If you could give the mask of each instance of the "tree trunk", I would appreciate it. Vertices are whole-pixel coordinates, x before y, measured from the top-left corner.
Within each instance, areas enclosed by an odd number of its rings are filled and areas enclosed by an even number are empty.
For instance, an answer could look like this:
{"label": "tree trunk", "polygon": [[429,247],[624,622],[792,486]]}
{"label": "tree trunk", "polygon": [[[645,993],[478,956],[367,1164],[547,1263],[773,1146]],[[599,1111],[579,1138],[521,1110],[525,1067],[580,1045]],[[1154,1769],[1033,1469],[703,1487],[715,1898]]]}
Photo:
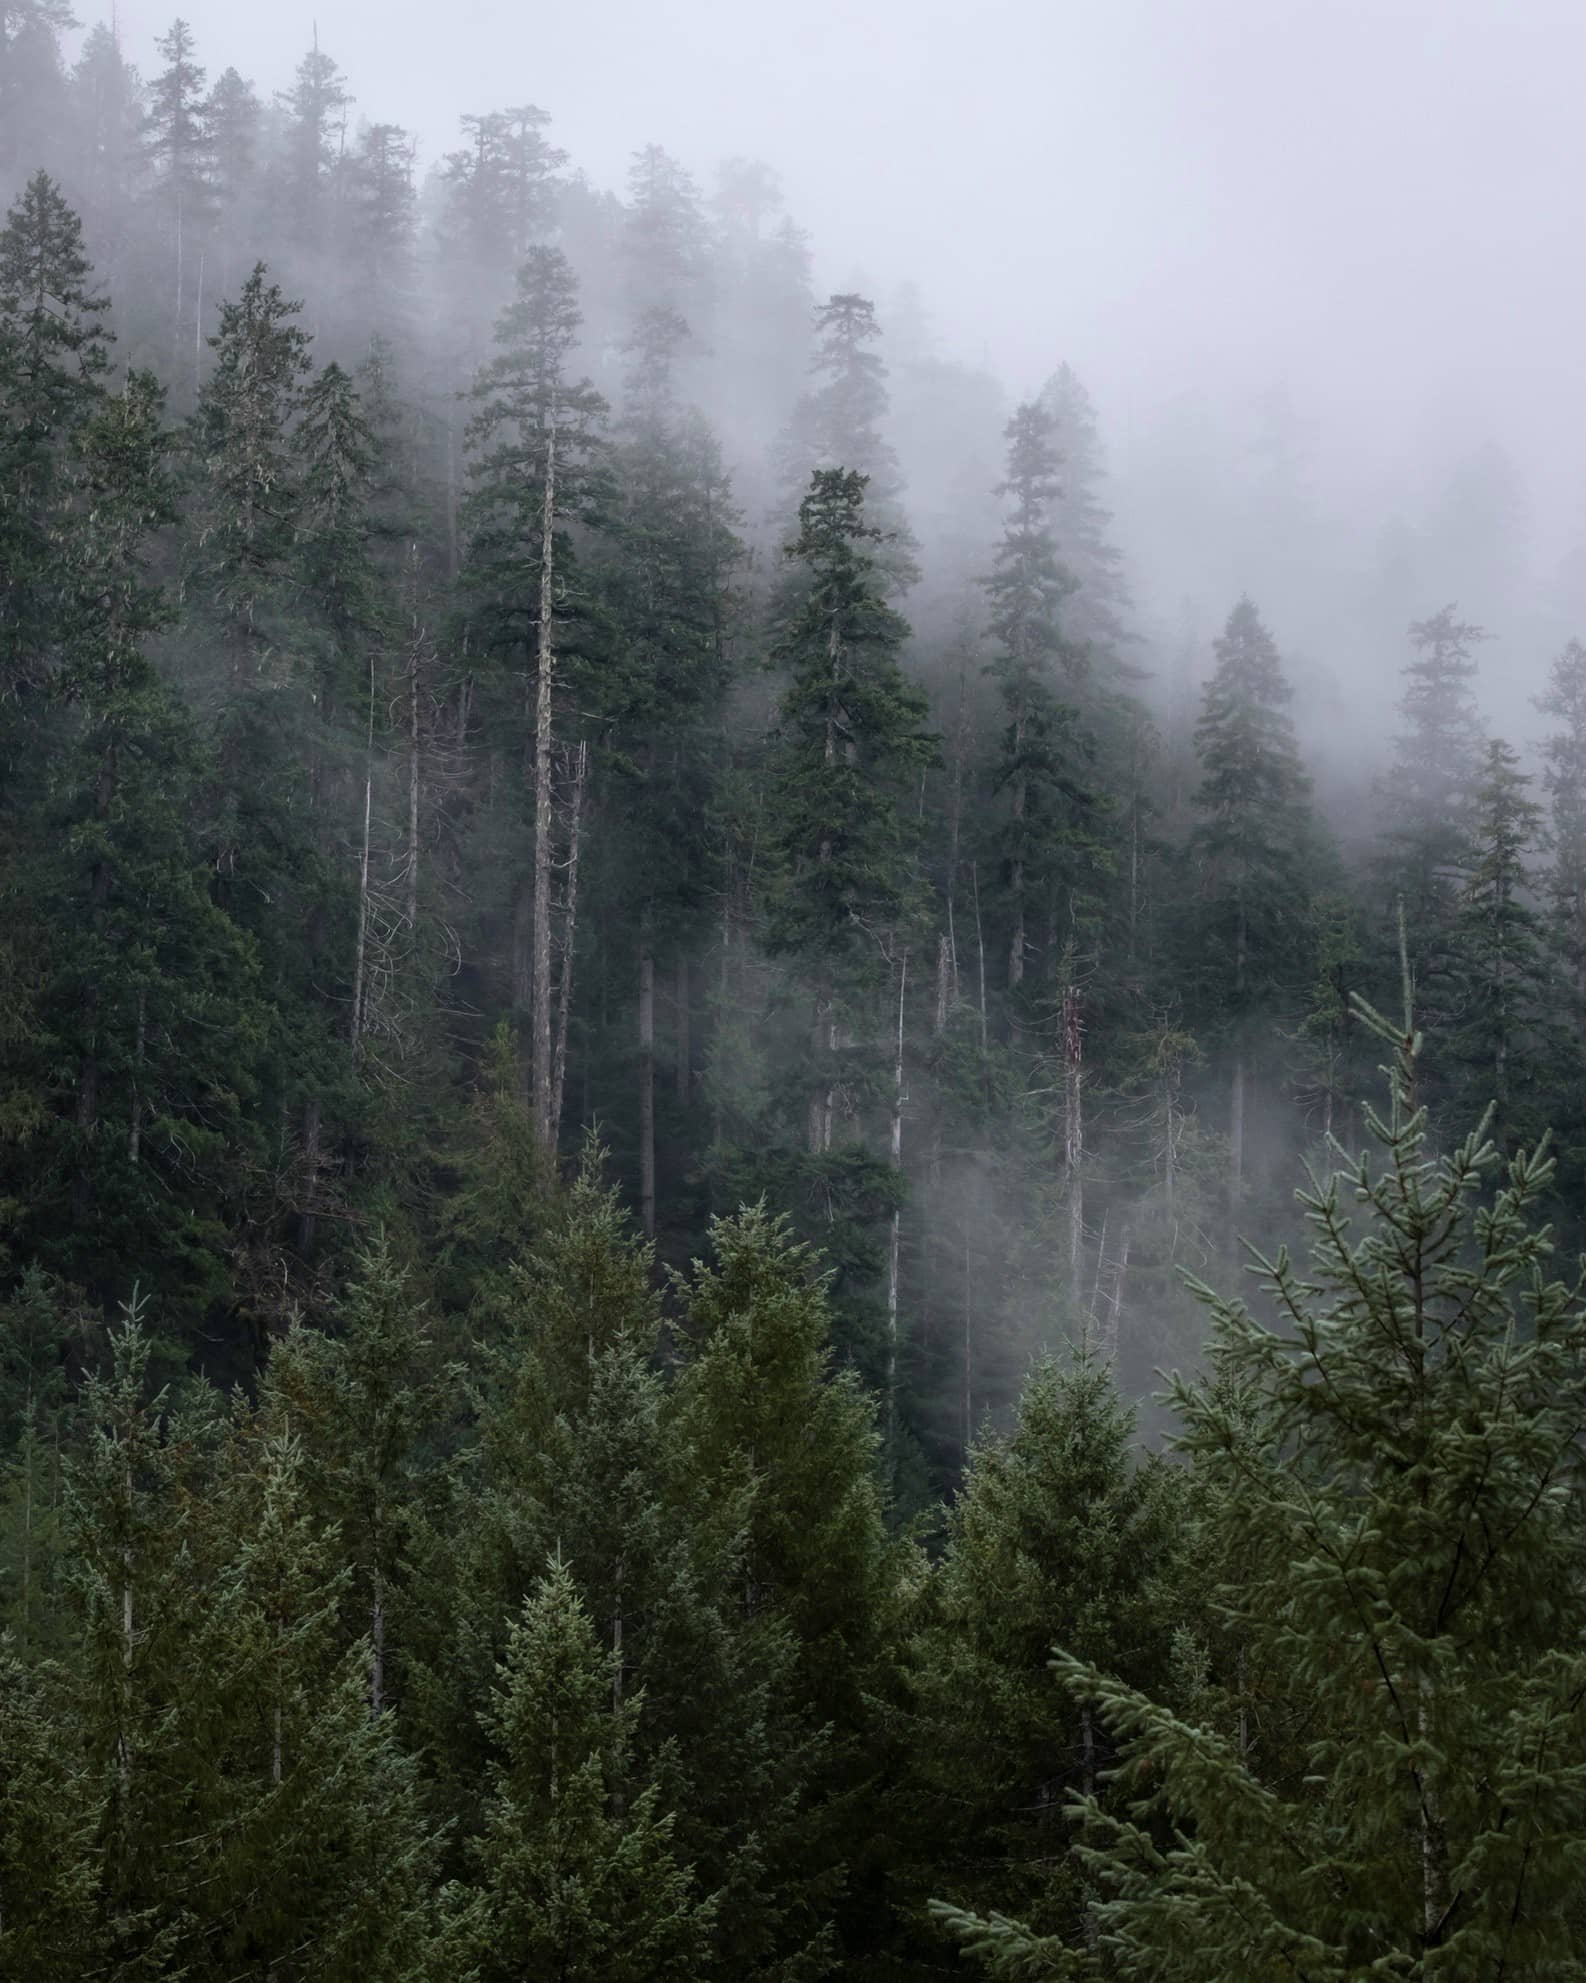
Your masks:
{"label": "tree trunk", "polygon": [[552,636],[554,601],[554,529],[556,410],[553,403],[547,436],[542,501],[534,774],[535,816],[533,926],[533,1025],[532,1048],[533,1088],[536,1129],[542,1149],[553,1150],[556,1130],[551,1107],[552,1067],[551,941],[553,869],[553,712],[554,658]]}
{"label": "tree trunk", "polygon": [[370,892],[369,888],[372,806],[372,738],[375,700],[374,663],[371,656],[369,702],[366,736],[364,809],[360,854],[358,908],[355,965],[351,1005],[350,1036],[351,1056],[355,1066],[359,1058],[364,1025],[368,977],[367,955],[370,921]]}
{"label": "tree trunk", "polygon": [[1083,1027],[1078,986],[1070,982],[1063,991],[1064,1101],[1064,1153],[1067,1209],[1069,1294],[1072,1311],[1077,1315],[1083,1298],[1084,1235],[1082,1077]]}
{"label": "tree trunk", "polygon": [[588,766],[588,743],[580,741],[575,755],[569,816],[567,874],[564,905],[563,934],[550,1105],[550,1149],[556,1148],[563,1107],[571,1002],[574,986],[582,813]]}
{"label": "tree trunk", "polygon": [[675,962],[674,989],[674,1077],[676,1098],[682,1108],[688,1105],[691,1093],[692,1046],[691,976],[689,959],[680,953]]}
{"label": "tree trunk", "polygon": [[[895,1203],[891,1216],[888,1253],[886,1405],[889,1455],[895,1452],[897,1413],[897,1371],[899,1352],[899,1298],[901,1203]],[[905,1099],[904,1070],[905,1007],[908,954],[905,949],[899,962],[897,1019],[890,1143],[890,1166],[901,1188],[903,1107]]]}
{"label": "tree trunk", "polygon": [[320,1096],[312,1095],[304,1105],[303,1156],[304,1173],[303,1200],[298,1223],[298,1250],[306,1258],[313,1253],[317,1232],[317,1204],[321,1154],[322,1113]]}
{"label": "tree trunk", "polygon": [[638,1096],[640,1192],[641,1223],[646,1236],[653,1238],[655,1230],[655,1157],[654,1106],[655,1092],[654,961],[648,908],[641,922],[639,958],[638,1000],[639,1091]]}
{"label": "tree trunk", "polygon": [[140,1159],[143,1100],[139,1085],[141,1066],[145,1056],[147,1027],[146,990],[141,985],[137,994],[133,1084],[128,1139],[128,1162],[135,1167]]}

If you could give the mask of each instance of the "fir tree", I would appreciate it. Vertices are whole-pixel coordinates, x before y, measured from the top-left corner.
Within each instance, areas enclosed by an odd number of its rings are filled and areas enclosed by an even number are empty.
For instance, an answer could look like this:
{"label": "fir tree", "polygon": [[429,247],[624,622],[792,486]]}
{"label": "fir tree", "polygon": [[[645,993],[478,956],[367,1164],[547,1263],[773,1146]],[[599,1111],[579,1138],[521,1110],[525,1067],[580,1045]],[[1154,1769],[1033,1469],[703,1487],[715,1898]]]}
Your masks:
{"label": "fir tree", "polygon": [[[556,818],[559,653],[577,625],[576,571],[567,524],[587,513],[596,489],[597,432],[606,404],[588,381],[566,376],[579,325],[576,279],[560,249],[536,247],[518,273],[518,295],[497,324],[498,355],[481,373],[472,392],[478,409],[470,425],[475,485],[470,497],[470,578],[481,604],[491,642],[504,658],[532,658],[533,702],[523,715],[533,740],[532,886],[515,889],[513,1000],[525,1032],[535,1118],[543,1146],[554,1151],[561,1113],[561,1088],[553,1042],[553,943],[555,876],[560,859]],[[561,907],[565,933],[572,901],[564,885]],[[573,959],[564,955],[569,986]]]}
{"label": "fir tree", "polygon": [[1384,786],[1385,819],[1382,876],[1385,909],[1402,900],[1416,985],[1417,1009],[1435,1046],[1459,1004],[1454,934],[1461,874],[1468,864],[1472,800],[1480,777],[1482,739],[1472,688],[1477,669],[1473,648],[1484,636],[1480,627],[1458,620],[1453,605],[1409,629],[1414,656],[1405,666],[1400,712],[1405,727],[1396,740],[1396,758]]}
{"label": "fir tree", "polygon": [[1520,1153],[1503,1167],[1482,1123],[1448,1155],[1432,1157],[1415,1089],[1419,1036],[1361,1008],[1361,1018],[1394,1052],[1389,1110],[1366,1116],[1373,1150],[1300,1194],[1314,1242],[1304,1271],[1283,1250],[1254,1262],[1275,1323],[1201,1289],[1213,1313],[1215,1379],[1173,1386],[1185,1448],[1220,1514],[1229,1568],[1216,1600],[1250,1659],[1277,1678],[1258,1720],[1232,1672],[1187,1676],[1173,1704],[1059,1648],[1057,1679],[1093,1699],[1124,1752],[1116,1807],[1083,1803],[1084,1859],[1107,1896],[1095,1908],[1095,1939],[1042,1937],[1002,1916],[941,1912],[995,1973],[1021,1976],[1218,1978],[1285,1973],[1342,1981],[1371,1969],[1430,1977],[1565,1974],[1580,1954],[1578,1800],[1586,1762],[1581,1673],[1577,1425],[1586,1397],[1582,1285],[1555,1277],[1551,1232],[1535,1220],[1552,1171],[1544,1151]]}
{"label": "fir tree", "polygon": [[1052,417],[1052,440],[1061,468],[1052,508],[1052,528],[1058,559],[1072,586],[1064,602],[1063,625],[1066,638],[1086,655],[1092,666],[1121,667],[1131,643],[1130,620],[1133,605],[1121,552],[1111,538],[1112,516],[1103,503],[1103,487],[1106,472],[1093,402],[1082,381],[1065,362],[1043,387],[1039,402]]}
{"label": "fir tree", "polygon": [[504,1983],[527,1974],[553,1973],[571,1983],[685,1983],[699,1973],[709,1941],[713,1912],[673,1853],[671,1815],[660,1810],[655,1786],[626,1781],[641,1699],[624,1699],[614,1685],[615,1656],[602,1653],[566,1565],[554,1560],[514,1622],[484,1721],[497,1753],[484,1833],[478,1844],[479,1891],[459,1930],[460,1956],[482,1983]]}
{"label": "fir tree", "polygon": [[1533,890],[1525,858],[1542,828],[1542,808],[1526,797],[1530,780],[1519,772],[1516,752],[1500,738],[1488,743],[1482,775],[1474,793],[1468,876],[1455,937],[1463,962],[1469,1010],[1449,1044],[1467,1067],[1472,1100],[1478,1108],[1490,1101],[1495,1109],[1493,1127],[1501,1148],[1510,1148],[1542,1128],[1534,1115],[1539,1075],[1539,1027],[1546,996],[1541,920],[1528,902]]}
{"label": "fir tree", "polygon": [[810,367],[818,382],[799,402],[781,448],[781,465],[788,506],[803,502],[815,475],[841,469],[865,478],[871,519],[878,534],[877,563],[890,594],[905,591],[918,580],[917,545],[902,509],[902,476],[896,453],[883,431],[889,408],[885,363],[872,346],[881,335],[872,302],[856,293],[835,294],[815,310],[815,349]]}
{"label": "fir tree", "polygon": [[1247,1080],[1263,1059],[1262,1022],[1277,1001],[1293,1000],[1308,971],[1309,781],[1302,768],[1286,707],[1292,695],[1275,645],[1248,597],[1237,604],[1215,649],[1217,667],[1207,686],[1195,740],[1202,776],[1193,801],[1203,817],[1190,841],[1202,878],[1191,938],[1199,954],[1200,1013],[1223,1037],[1230,1060],[1230,1216],[1238,1221],[1244,1184]]}
{"label": "fir tree", "polygon": [[[153,171],[153,192],[167,249],[170,370],[173,380],[183,373],[182,355],[191,334],[196,352],[199,332],[197,291],[202,249],[213,214],[209,136],[206,124],[205,71],[196,61],[192,33],[187,23],[179,17],[155,46],[166,67],[152,80],[144,126],[144,151]],[[189,284],[194,285],[194,300],[189,310]]]}
{"label": "fir tree", "polygon": [[1027,1378],[1012,1432],[985,1438],[973,1449],[962,1494],[954,1505],[926,1625],[910,1650],[912,1771],[902,1801],[940,1880],[944,1840],[965,1900],[1027,1914],[1033,1927],[1079,1929],[1086,1885],[1072,1856],[1071,1797],[1098,1795],[1114,1754],[1092,1704],[1055,1680],[1049,1666],[1053,1641],[1139,1687],[1160,1683],[1168,1669],[1171,1636],[1170,1579],[1177,1528],[1169,1474],[1159,1461],[1140,1461],[1130,1452],[1134,1424],[1107,1371],[1086,1362],[1064,1370],[1044,1361]]}

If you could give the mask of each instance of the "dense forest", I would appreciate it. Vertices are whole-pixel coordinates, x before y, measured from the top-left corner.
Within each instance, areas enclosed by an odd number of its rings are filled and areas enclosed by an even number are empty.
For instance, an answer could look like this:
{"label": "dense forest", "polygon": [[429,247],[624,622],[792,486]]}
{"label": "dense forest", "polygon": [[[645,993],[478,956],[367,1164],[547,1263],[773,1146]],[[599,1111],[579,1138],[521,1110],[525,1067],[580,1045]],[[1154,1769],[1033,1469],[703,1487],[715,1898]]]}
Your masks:
{"label": "dense forest", "polygon": [[1487,732],[1475,620],[1437,596],[1371,637],[1400,656],[1399,719],[1373,786],[1307,761],[1279,627],[1241,596],[1203,652],[1169,654],[1136,614],[1094,404],[1061,356],[1022,396],[936,350],[915,303],[813,291],[811,251],[765,165],[731,159],[710,192],[651,144],[619,193],[592,185],[530,103],[469,114],[444,158],[351,111],[351,84],[318,40],[272,99],[173,23],[142,76],[104,23],[73,40],[64,0],[0,0],[0,1057],[0,1977],[56,1979],[766,1979],[1564,1979],[1586,1954],[1586,1239],[1586,644],[1563,645],[1523,749]]}

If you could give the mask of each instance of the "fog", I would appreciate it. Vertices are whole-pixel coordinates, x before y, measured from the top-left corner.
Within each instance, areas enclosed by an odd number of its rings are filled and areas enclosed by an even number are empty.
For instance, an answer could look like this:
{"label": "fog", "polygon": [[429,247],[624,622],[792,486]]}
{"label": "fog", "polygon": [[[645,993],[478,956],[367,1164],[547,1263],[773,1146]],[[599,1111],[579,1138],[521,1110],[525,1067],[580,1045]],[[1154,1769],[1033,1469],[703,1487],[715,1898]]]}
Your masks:
{"label": "fog", "polygon": [[[314,29],[348,75],[358,114],[402,122],[431,162],[455,141],[459,114],[513,97],[549,110],[555,138],[597,185],[620,188],[635,144],[660,142],[708,184],[715,163],[737,153],[766,159],[783,179],[789,211],[810,234],[817,293],[858,282],[883,301],[914,281],[945,352],[993,369],[1012,398],[1032,390],[1060,357],[1074,364],[1097,400],[1145,623],[1169,646],[1209,627],[1247,586],[1321,682],[1316,709],[1377,692],[1405,616],[1452,597],[1499,636],[1483,666],[1493,718],[1521,732],[1550,646],[1586,606],[1575,552],[1585,523],[1575,459],[1583,396],[1581,223],[1586,159],[1574,93],[1586,56],[1586,13],[1563,0],[1337,0],[1198,5],[1142,0],[1077,6],[882,4],[860,13],[826,0],[781,15],[720,0],[533,12],[495,0],[450,9],[439,27],[418,0],[332,0],[298,22],[226,0],[196,0],[186,9],[201,47],[279,89]],[[141,3],[119,14],[126,47],[148,74],[167,10]],[[1503,511],[1508,541],[1463,558],[1461,511]],[[1404,559],[1406,588],[1373,624],[1374,572]]]}

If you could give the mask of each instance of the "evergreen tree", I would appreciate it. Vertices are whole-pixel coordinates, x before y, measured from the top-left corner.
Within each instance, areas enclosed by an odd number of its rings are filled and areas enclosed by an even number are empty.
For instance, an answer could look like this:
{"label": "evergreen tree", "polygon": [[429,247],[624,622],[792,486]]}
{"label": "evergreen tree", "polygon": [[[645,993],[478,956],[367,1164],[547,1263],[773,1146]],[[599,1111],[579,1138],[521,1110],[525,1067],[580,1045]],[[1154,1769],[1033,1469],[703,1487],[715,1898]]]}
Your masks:
{"label": "evergreen tree", "polygon": [[1195,740],[1202,776],[1193,801],[1203,816],[1190,841],[1202,881],[1190,938],[1198,954],[1199,1018],[1222,1035],[1230,1061],[1229,1144],[1229,1207],[1232,1221],[1240,1219],[1245,1173],[1247,1080],[1261,1066],[1271,1035],[1262,1035],[1273,1007],[1293,1000],[1309,969],[1307,903],[1311,846],[1308,779],[1302,769],[1287,708],[1291,694],[1275,644],[1248,597],[1237,603],[1215,648],[1217,665],[1206,691]]}
{"label": "evergreen tree", "polygon": [[[570,380],[566,368],[580,326],[576,279],[560,249],[535,247],[519,272],[517,296],[497,325],[498,356],[481,372],[472,393],[478,409],[470,425],[475,486],[470,496],[470,581],[480,603],[487,639],[505,661],[532,661],[533,702],[524,712],[524,728],[532,734],[533,794],[531,886],[514,887],[512,1002],[524,1032],[536,1124],[544,1147],[554,1151],[560,1119],[562,1074],[553,1038],[553,931],[560,836],[555,815],[558,757],[558,675],[576,655],[580,604],[568,524],[587,515],[596,496],[597,430],[607,408],[588,380]],[[568,868],[561,894],[565,983],[570,989],[573,963],[568,944],[576,869]]]}
{"label": "evergreen tree", "polygon": [[276,97],[285,118],[278,195],[286,235],[296,256],[311,256],[329,245],[347,108],[352,100],[338,64],[318,46],[317,32],[312,48],[299,62],[291,89]]}
{"label": "evergreen tree", "polygon": [[91,286],[91,267],[83,250],[81,224],[53,181],[40,172],[29,181],[0,230],[0,476],[8,495],[0,517],[0,685],[8,695],[45,684],[59,612],[60,540],[66,529],[64,471],[68,438],[99,404],[109,359],[102,318],[108,304]]}
{"label": "evergreen tree", "polygon": [[460,1958],[483,1983],[504,1983],[528,1974],[553,1973],[571,1983],[683,1983],[699,1974],[709,1943],[712,1913],[673,1854],[671,1815],[660,1812],[655,1786],[632,1787],[625,1781],[641,1700],[624,1700],[614,1685],[615,1657],[602,1653],[566,1566],[554,1560],[511,1628],[509,1644],[484,1721],[497,1752],[485,1830],[478,1846],[479,1894],[459,1929]]}
{"label": "evergreen tree", "polygon": [[866,519],[866,482],[857,472],[817,470],[800,510],[800,533],[785,551],[804,579],[804,595],[781,632],[776,653],[791,677],[779,709],[778,749],[773,761],[783,879],[770,908],[768,935],[773,952],[793,955],[813,983],[814,1027],[808,1082],[808,1149],[816,1157],[832,1148],[840,1029],[873,1023],[869,1004],[880,976],[881,945],[907,914],[911,878],[899,798],[935,750],[923,727],[926,700],[904,675],[896,658],[908,627],[883,601],[878,570],[867,549],[879,533]]}
{"label": "evergreen tree", "polygon": [[1106,472],[1093,402],[1082,381],[1065,362],[1043,387],[1039,402],[1052,417],[1052,441],[1061,468],[1052,506],[1052,529],[1058,560],[1073,585],[1064,602],[1063,626],[1066,639],[1085,654],[1092,666],[1121,667],[1131,643],[1130,620],[1133,605],[1121,552],[1111,537],[1112,516],[1103,503],[1103,486]]}
{"label": "evergreen tree", "polygon": [[1453,605],[1409,629],[1414,656],[1404,669],[1404,693],[1399,706],[1405,727],[1396,739],[1396,757],[1383,789],[1385,816],[1382,879],[1385,908],[1402,900],[1415,976],[1417,1009],[1435,1047],[1460,1003],[1454,936],[1461,875],[1468,865],[1472,806],[1480,775],[1482,739],[1472,688],[1477,669],[1473,648],[1485,636],[1479,627],[1458,620]]}
{"label": "evergreen tree", "polygon": [[994,1972],[1011,1976],[1201,1978],[1288,1973],[1341,1982],[1369,1971],[1435,1977],[1564,1975],[1580,1956],[1580,1836],[1574,1819],[1583,1775],[1577,1426],[1586,1394],[1582,1285],[1555,1278],[1551,1233],[1535,1219],[1552,1167],[1541,1150],[1501,1163],[1482,1124],[1449,1154],[1433,1158],[1415,1091],[1419,1036],[1360,1011],[1394,1054],[1389,1112],[1367,1114],[1370,1152],[1300,1195],[1314,1238],[1303,1272],[1284,1249],[1255,1261],[1274,1324],[1202,1288],[1213,1315],[1215,1379],[1173,1386],[1187,1452],[1225,1526],[1227,1571],[1216,1604],[1276,1687],[1255,1718],[1233,1672],[1189,1673],[1170,1702],[1059,1648],[1056,1678],[1093,1699],[1125,1753],[1114,1807],[1084,1802],[1085,1861],[1108,1897],[1095,1906],[1095,1939],[1042,1937],[1003,1916],[942,1912]]}
{"label": "evergreen tree", "polygon": [[1541,830],[1543,810],[1526,796],[1530,780],[1519,772],[1516,752],[1496,737],[1487,746],[1482,775],[1474,793],[1468,878],[1456,932],[1468,991],[1467,1013],[1450,1043],[1466,1067],[1475,1106],[1494,1104],[1494,1129],[1501,1148],[1512,1148],[1528,1135],[1533,1140],[1543,1126],[1535,1116],[1539,1073],[1539,1029],[1546,998],[1541,920],[1528,902],[1533,891],[1525,857]]}
{"label": "evergreen tree", "polygon": [[1170,1477],[1161,1462],[1132,1455],[1133,1420],[1105,1370],[1087,1362],[1065,1369],[1044,1361],[1029,1374],[1011,1434],[985,1437],[972,1452],[963,1491],[952,1510],[927,1622],[910,1651],[910,1773],[902,1799],[904,1824],[923,1840],[930,1879],[943,1879],[949,1863],[965,1900],[1023,1914],[1042,1930],[1080,1928],[1086,1887],[1072,1856],[1071,1797],[1097,1795],[1114,1756],[1091,1703],[1053,1679],[1049,1652],[1054,1641],[1136,1686],[1160,1685],[1170,1666],[1169,1588],[1177,1529]]}
{"label": "evergreen tree", "polygon": [[1038,401],[1019,407],[1004,432],[1009,443],[1007,476],[996,492],[1009,500],[1009,514],[993,570],[985,582],[998,657],[991,665],[1009,718],[998,774],[1010,797],[1005,863],[1009,903],[1008,986],[1015,990],[1023,981],[1032,941],[1030,923],[1052,922],[1075,810],[1084,807],[1087,798],[1075,775],[1081,748],[1075,734],[1075,711],[1057,698],[1056,671],[1078,658],[1059,632],[1059,611],[1072,583],[1057,561],[1050,521],[1058,468],[1050,414]]}
{"label": "evergreen tree", "polygon": [[205,71],[196,61],[192,33],[187,23],[179,17],[155,46],[166,66],[149,85],[149,106],[144,119],[144,148],[153,173],[152,187],[166,248],[168,276],[166,319],[169,329],[170,376],[173,381],[184,374],[183,356],[190,336],[196,361],[200,328],[198,290],[203,246],[214,215],[209,134],[206,122]]}
{"label": "evergreen tree", "polygon": [[871,347],[882,334],[871,301],[854,293],[835,294],[815,310],[815,349],[810,365],[818,383],[800,399],[781,447],[781,467],[787,507],[802,503],[816,474],[840,470],[865,477],[870,515],[877,533],[877,560],[889,593],[901,593],[918,581],[917,546],[902,507],[903,482],[896,452],[883,432],[889,408],[885,362]]}
{"label": "evergreen tree", "polygon": [[20,176],[54,164],[53,148],[58,140],[64,92],[59,43],[59,34],[77,24],[68,0],[4,0],[0,7],[0,182],[15,183]]}
{"label": "evergreen tree", "polygon": [[1537,707],[1557,723],[1543,744],[1543,788],[1547,796],[1551,863],[1543,882],[1551,935],[1568,989],[1570,1016],[1575,1037],[1586,1037],[1586,646],[1572,639],[1554,660],[1547,690],[1537,700]]}

